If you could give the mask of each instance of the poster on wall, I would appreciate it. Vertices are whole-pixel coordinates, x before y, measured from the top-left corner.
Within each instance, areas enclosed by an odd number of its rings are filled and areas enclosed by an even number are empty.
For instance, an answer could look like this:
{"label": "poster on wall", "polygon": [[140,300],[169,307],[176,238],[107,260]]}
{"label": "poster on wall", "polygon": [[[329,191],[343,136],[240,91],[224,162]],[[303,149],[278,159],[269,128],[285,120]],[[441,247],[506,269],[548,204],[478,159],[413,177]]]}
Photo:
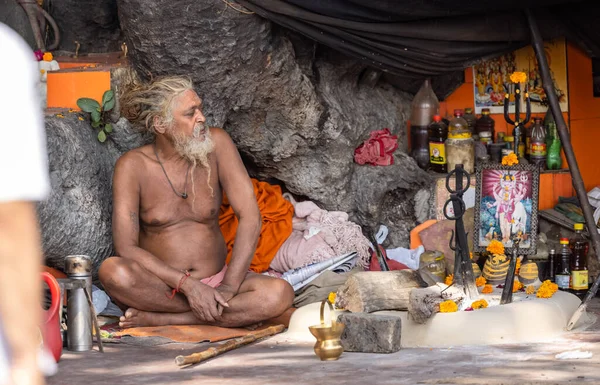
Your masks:
{"label": "poster on wall", "polygon": [[[533,113],[543,113],[547,111],[548,107],[548,103],[546,94],[544,90],[538,63],[532,47],[528,46],[517,51],[517,70],[526,73],[528,78],[528,89],[531,101],[531,108]],[[562,112],[568,112],[568,106],[567,75],[566,52],[566,44],[564,39],[557,39],[544,42],[544,50],[550,68],[550,72],[554,85],[554,89],[558,98]],[[524,112],[524,105],[522,110]]]}
{"label": "poster on wall", "polygon": [[[504,109],[504,97],[507,89],[510,89],[510,76],[517,68],[516,53],[513,52],[488,60],[479,63],[473,67],[474,100],[475,112],[479,114],[483,108],[489,108],[492,114],[503,113]],[[514,113],[514,97],[511,97],[510,102],[509,111]]]}
{"label": "poster on wall", "polygon": [[[548,110],[547,97],[543,88],[539,66],[532,47],[528,46],[514,52],[479,63],[473,67],[474,101],[476,113],[481,113],[482,108],[489,108],[491,113],[496,113],[500,114],[504,112],[504,96],[507,91],[511,94],[509,112],[514,113],[514,87],[510,81],[510,75],[516,70],[527,74],[528,81],[526,85],[530,94],[532,113],[544,113]],[[562,112],[568,112],[568,104],[566,49],[565,39],[556,39],[544,42],[544,49],[554,84],[554,88],[559,100]],[[520,111],[525,111],[524,101]]]}

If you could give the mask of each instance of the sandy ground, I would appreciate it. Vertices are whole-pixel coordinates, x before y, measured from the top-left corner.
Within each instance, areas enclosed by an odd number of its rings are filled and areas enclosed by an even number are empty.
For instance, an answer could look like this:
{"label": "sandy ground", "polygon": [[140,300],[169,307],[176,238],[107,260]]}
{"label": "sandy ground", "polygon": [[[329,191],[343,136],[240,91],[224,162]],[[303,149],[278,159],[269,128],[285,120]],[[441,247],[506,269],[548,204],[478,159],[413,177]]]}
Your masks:
{"label": "sandy ground", "polygon": [[[180,369],[174,362],[174,357],[203,350],[211,344],[181,344],[177,343],[148,347],[119,344],[106,344],[104,355],[97,351],[82,353],[65,352],[59,366],[59,373],[47,380],[48,384],[120,384],[146,384],[151,385],[174,384],[297,384],[491,384],[600,384],[600,321],[585,330],[568,333],[559,339],[540,344],[481,346],[474,347],[466,346],[437,349],[422,348],[404,349],[392,354],[344,353],[338,361],[322,362],[316,357],[310,344],[294,342],[282,334],[256,344],[244,347],[200,364]],[[594,353],[591,359],[557,360],[555,354],[578,349]],[[600,314],[600,299],[595,299],[589,310]]]}

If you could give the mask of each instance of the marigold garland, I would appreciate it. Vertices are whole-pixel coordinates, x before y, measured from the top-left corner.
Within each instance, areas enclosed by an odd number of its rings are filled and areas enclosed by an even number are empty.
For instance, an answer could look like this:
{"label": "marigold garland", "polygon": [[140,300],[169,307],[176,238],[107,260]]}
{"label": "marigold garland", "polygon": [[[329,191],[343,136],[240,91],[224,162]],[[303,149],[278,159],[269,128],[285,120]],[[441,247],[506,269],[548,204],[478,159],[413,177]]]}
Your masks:
{"label": "marigold garland", "polygon": [[502,158],[502,165],[509,166],[513,166],[519,164],[518,158],[516,154],[513,152],[507,155]]}
{"label": "marigold garland", "polygon": [[539,288],[536,295],[539,298],[551,298],[558,289],[558,285],[548,280],[545,280]]}
{"label": "marigold garland", "polygon": [[458,310],[458,306],[454,301],[450,300],[446,300],[446,301],[440,303],[440,312],[443,313],[448,313],[455,312]]}
{"label": "marigold garland", "polygon": [[492,240],[489,244],[486,249],[489,252],[493,254],[503,255],[505,251],[504,246],[500,241],[496,240]]}
{"label": "marigold garland", "polygon": [[512,291],[513,293],[518,291],[522,289],[523,288],[523,284],[519,281],[515,280],[513,286]]}
{"label": "marigold garland", "polygon": [[535,293],[535,287],[531,285],[527,286],[525,290],[526,294],[530,295]]}
{"label": "marigold garland", "polygon": [[445,280],[445,284],[447,285],[451,285],[453,282],[453,274],[449,274],[451,275],[446,276]]}
{"label": "marigold garland", "polygon": [[518,258],[516,264],[515,275],[517,275],[518,276],[520,271],[521,265],[521,260],[522,259]]}
{"label": "marigold garland", "polygon": [[487,282],[486,278],[482,276],[479,276],[475,281],[477,287],[481,287],[485,285]]}
{"label": "marigold garland", "polygon": [[474,310],[486,308],[488,307],[488,304],[486,300],[485,299],[481,299],[481,300],[474,301],[471,306]]}
{"label": "marigold garland", "polygon": [[516,84],[519,83],[524,83],[527,81],[527,77],[526,73],[522,72],[515,72],[511,74],[510,77],[511,82]]}
{"label": "marigold garland", "polygon": [[43,55],[43,61],[45,61],[49,62],[53,60],[53,54],[50,52],[45,52]]}
{"label": "marigold garland", "polygon": [[489,294],[493,292],[493,286],[490,284],[485,284],[481,292],[483,294]]}
{"label": "marigold garland", "polygon": [[330,292],[328,296],[328,302],[332,304],[334,304],[336,299],[336,292]]}

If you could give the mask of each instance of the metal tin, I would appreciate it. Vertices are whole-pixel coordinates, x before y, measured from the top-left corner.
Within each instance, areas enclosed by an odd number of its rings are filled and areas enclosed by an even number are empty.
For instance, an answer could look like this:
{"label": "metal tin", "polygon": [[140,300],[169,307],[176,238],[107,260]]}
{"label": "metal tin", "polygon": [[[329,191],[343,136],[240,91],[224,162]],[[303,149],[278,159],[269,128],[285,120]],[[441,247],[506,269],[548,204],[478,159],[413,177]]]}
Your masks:
{"label": "metal tin", "polygon": [[91,276],[92,270],[92,261],[88,256],[84,255],[73,255],[65,257],[65,273],[69,276]]}
{"label": "metal tin", "polygon": [[[90,307],[85,292],[83,288],[74,289],[68,290],[67,301],[67,349],[73,351],[88,351],[92,349],[92,321]],[[92,263],[90,258],[84,255],[73,255],[65,257],[65,272],[70,279],[75,280],[84,280],[86,287],[91,296],[92,288]]]}

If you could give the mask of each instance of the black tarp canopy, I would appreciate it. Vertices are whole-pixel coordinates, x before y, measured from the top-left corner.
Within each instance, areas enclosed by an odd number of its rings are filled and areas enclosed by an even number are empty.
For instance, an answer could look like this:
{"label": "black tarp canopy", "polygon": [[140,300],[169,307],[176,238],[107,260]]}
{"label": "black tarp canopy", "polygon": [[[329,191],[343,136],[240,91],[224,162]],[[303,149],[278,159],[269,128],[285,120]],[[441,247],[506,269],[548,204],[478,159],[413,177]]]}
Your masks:
{"label": "black tarp canopy", "polygon": [[529,7],[535,15],[544,39],[564,37],[580,46],[591,56],[600,56],[600,0],[396,0],[237,0],[242,4],[259,15],[287,28],[294,30],[322,44],[359,59],[372,66],[406,81],[419,82],[425,77],[451,76],[481,60],[510,52],[530,44],[530,33],[524,9]]}

